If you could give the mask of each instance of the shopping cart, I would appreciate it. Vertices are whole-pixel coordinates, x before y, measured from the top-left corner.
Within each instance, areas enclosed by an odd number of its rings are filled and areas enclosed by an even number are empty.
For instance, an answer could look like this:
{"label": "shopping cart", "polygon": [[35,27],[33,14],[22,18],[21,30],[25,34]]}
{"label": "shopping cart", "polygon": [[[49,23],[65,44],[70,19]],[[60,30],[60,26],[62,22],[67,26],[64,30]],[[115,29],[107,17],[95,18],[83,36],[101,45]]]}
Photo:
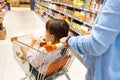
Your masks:
{"label": "shopping cart", "polygon": [[[21,35],[23,36],[13,37],[12,36],[11,40],[13,44],[14,57],[15,59],[18,63],[24,72],[25,72],[26,76],[27,77],[20,79],[22,80],[26,80],[24,79],[29,78],[31,80],[53,80],[57,78],[62,75],[65,75],[68,80],[71,80],[68,74],[67,73],[74,59],[74,57],[71,53],[68,47],[67,50],[66,48],[62,48],[62,52],[61,50],[62,55],[61,57],[55,60],[52,59],[48,60],[45,59],[52,58],[54,57],[52,56],[54,53],[55,49],[56,49],[60,48],[55,45],[45,45],[44,48],[49,52],[43,52],[39,50],[39,49],[32,46],[30,46],[30,44],[32,40],[28,35]],[[39,63],[39,69],[35,68],[37,67],[32,67],[30,70],[30,66],[31,66],[29,62],[22,54],[21,48],[19,47],[23,46],[30,50],[33,54],[36,53],[40,53],[42,57],[41,58],[40,62]],[[33,72],[37,73],[37,79],[36,77],[33,73]],[[48,55],[49,53],[49,56],[46,57],[46,55]]]}

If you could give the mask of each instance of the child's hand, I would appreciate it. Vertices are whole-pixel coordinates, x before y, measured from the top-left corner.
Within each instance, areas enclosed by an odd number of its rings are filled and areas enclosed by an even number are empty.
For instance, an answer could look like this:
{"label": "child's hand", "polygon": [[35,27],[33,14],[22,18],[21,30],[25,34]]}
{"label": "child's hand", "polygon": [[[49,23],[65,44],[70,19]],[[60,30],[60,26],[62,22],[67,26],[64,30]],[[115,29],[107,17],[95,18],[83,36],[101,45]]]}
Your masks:
{"label": "child's hand", "polygon": [[47,42],[46,43],[46,38],[42,38],[40,44],[40,46],[42,46],[46,44]]}
{"label": "child's hand", "polygon": [[42,37],[38,40],[33,40],[30,44],[30,46],[34,46],[35,44],[39,44],[40,48],[41,47],[46,44],[46,38],[42,38]]}
{"label": "child's hand", "polygon": [[38,40],[33,40],[30,44],[30,46],[33,46],[37,41]]}

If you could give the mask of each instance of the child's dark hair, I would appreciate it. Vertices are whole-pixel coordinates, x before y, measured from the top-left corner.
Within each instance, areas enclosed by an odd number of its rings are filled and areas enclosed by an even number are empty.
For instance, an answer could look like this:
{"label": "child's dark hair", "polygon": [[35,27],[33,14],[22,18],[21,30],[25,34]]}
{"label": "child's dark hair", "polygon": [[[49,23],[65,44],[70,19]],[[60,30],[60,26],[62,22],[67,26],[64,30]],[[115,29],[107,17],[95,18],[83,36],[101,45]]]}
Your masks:
{"label": "child's dark hair", "polygon": [[55,41],[59,42],[59,40],[60,38],[68,36],[69,29],[69,25],[68,24],[65,20],[59,19],[51,19],[53,20],[48,20],[46,24],[46,29],[49,33],[54,35],[55,39]]}

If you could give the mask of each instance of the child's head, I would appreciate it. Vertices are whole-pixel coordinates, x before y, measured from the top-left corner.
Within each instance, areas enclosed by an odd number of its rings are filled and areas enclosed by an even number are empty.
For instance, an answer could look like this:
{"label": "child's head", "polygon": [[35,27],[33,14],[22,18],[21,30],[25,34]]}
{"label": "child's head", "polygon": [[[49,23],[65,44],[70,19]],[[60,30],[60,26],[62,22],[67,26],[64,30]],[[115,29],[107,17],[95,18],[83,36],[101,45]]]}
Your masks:
{"label": "child's head", "polygon": [[47,20],[46,27],[46,41],[50,41],[52,44],[57,43],[59,42],[60,38],[68,36],[69,29],[69,25],[68,24],[65,20],[57,19],[53,19],[48,21]]}

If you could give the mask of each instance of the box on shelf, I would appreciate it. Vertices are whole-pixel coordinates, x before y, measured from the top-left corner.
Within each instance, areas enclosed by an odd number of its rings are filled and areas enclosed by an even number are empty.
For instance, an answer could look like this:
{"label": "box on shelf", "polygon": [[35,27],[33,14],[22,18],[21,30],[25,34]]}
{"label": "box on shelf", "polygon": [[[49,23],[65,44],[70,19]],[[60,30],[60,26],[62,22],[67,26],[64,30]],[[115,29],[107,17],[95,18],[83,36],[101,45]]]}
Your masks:
{"label": "box on shelf", "polygon": [[0,19],[0,40],[4,40],[6,36],[6,28],[4,26],[3,28],[2,19]]}
{"label": "box on shelf", "polygon": [[11,5],[14,7],[19,7],[19,2],[11,2]]}
{"label": "box on shelf", "polygon": [[0,31],[0,40],[4,40],[6,36],[6,28],[5,27],[1,30]]}

